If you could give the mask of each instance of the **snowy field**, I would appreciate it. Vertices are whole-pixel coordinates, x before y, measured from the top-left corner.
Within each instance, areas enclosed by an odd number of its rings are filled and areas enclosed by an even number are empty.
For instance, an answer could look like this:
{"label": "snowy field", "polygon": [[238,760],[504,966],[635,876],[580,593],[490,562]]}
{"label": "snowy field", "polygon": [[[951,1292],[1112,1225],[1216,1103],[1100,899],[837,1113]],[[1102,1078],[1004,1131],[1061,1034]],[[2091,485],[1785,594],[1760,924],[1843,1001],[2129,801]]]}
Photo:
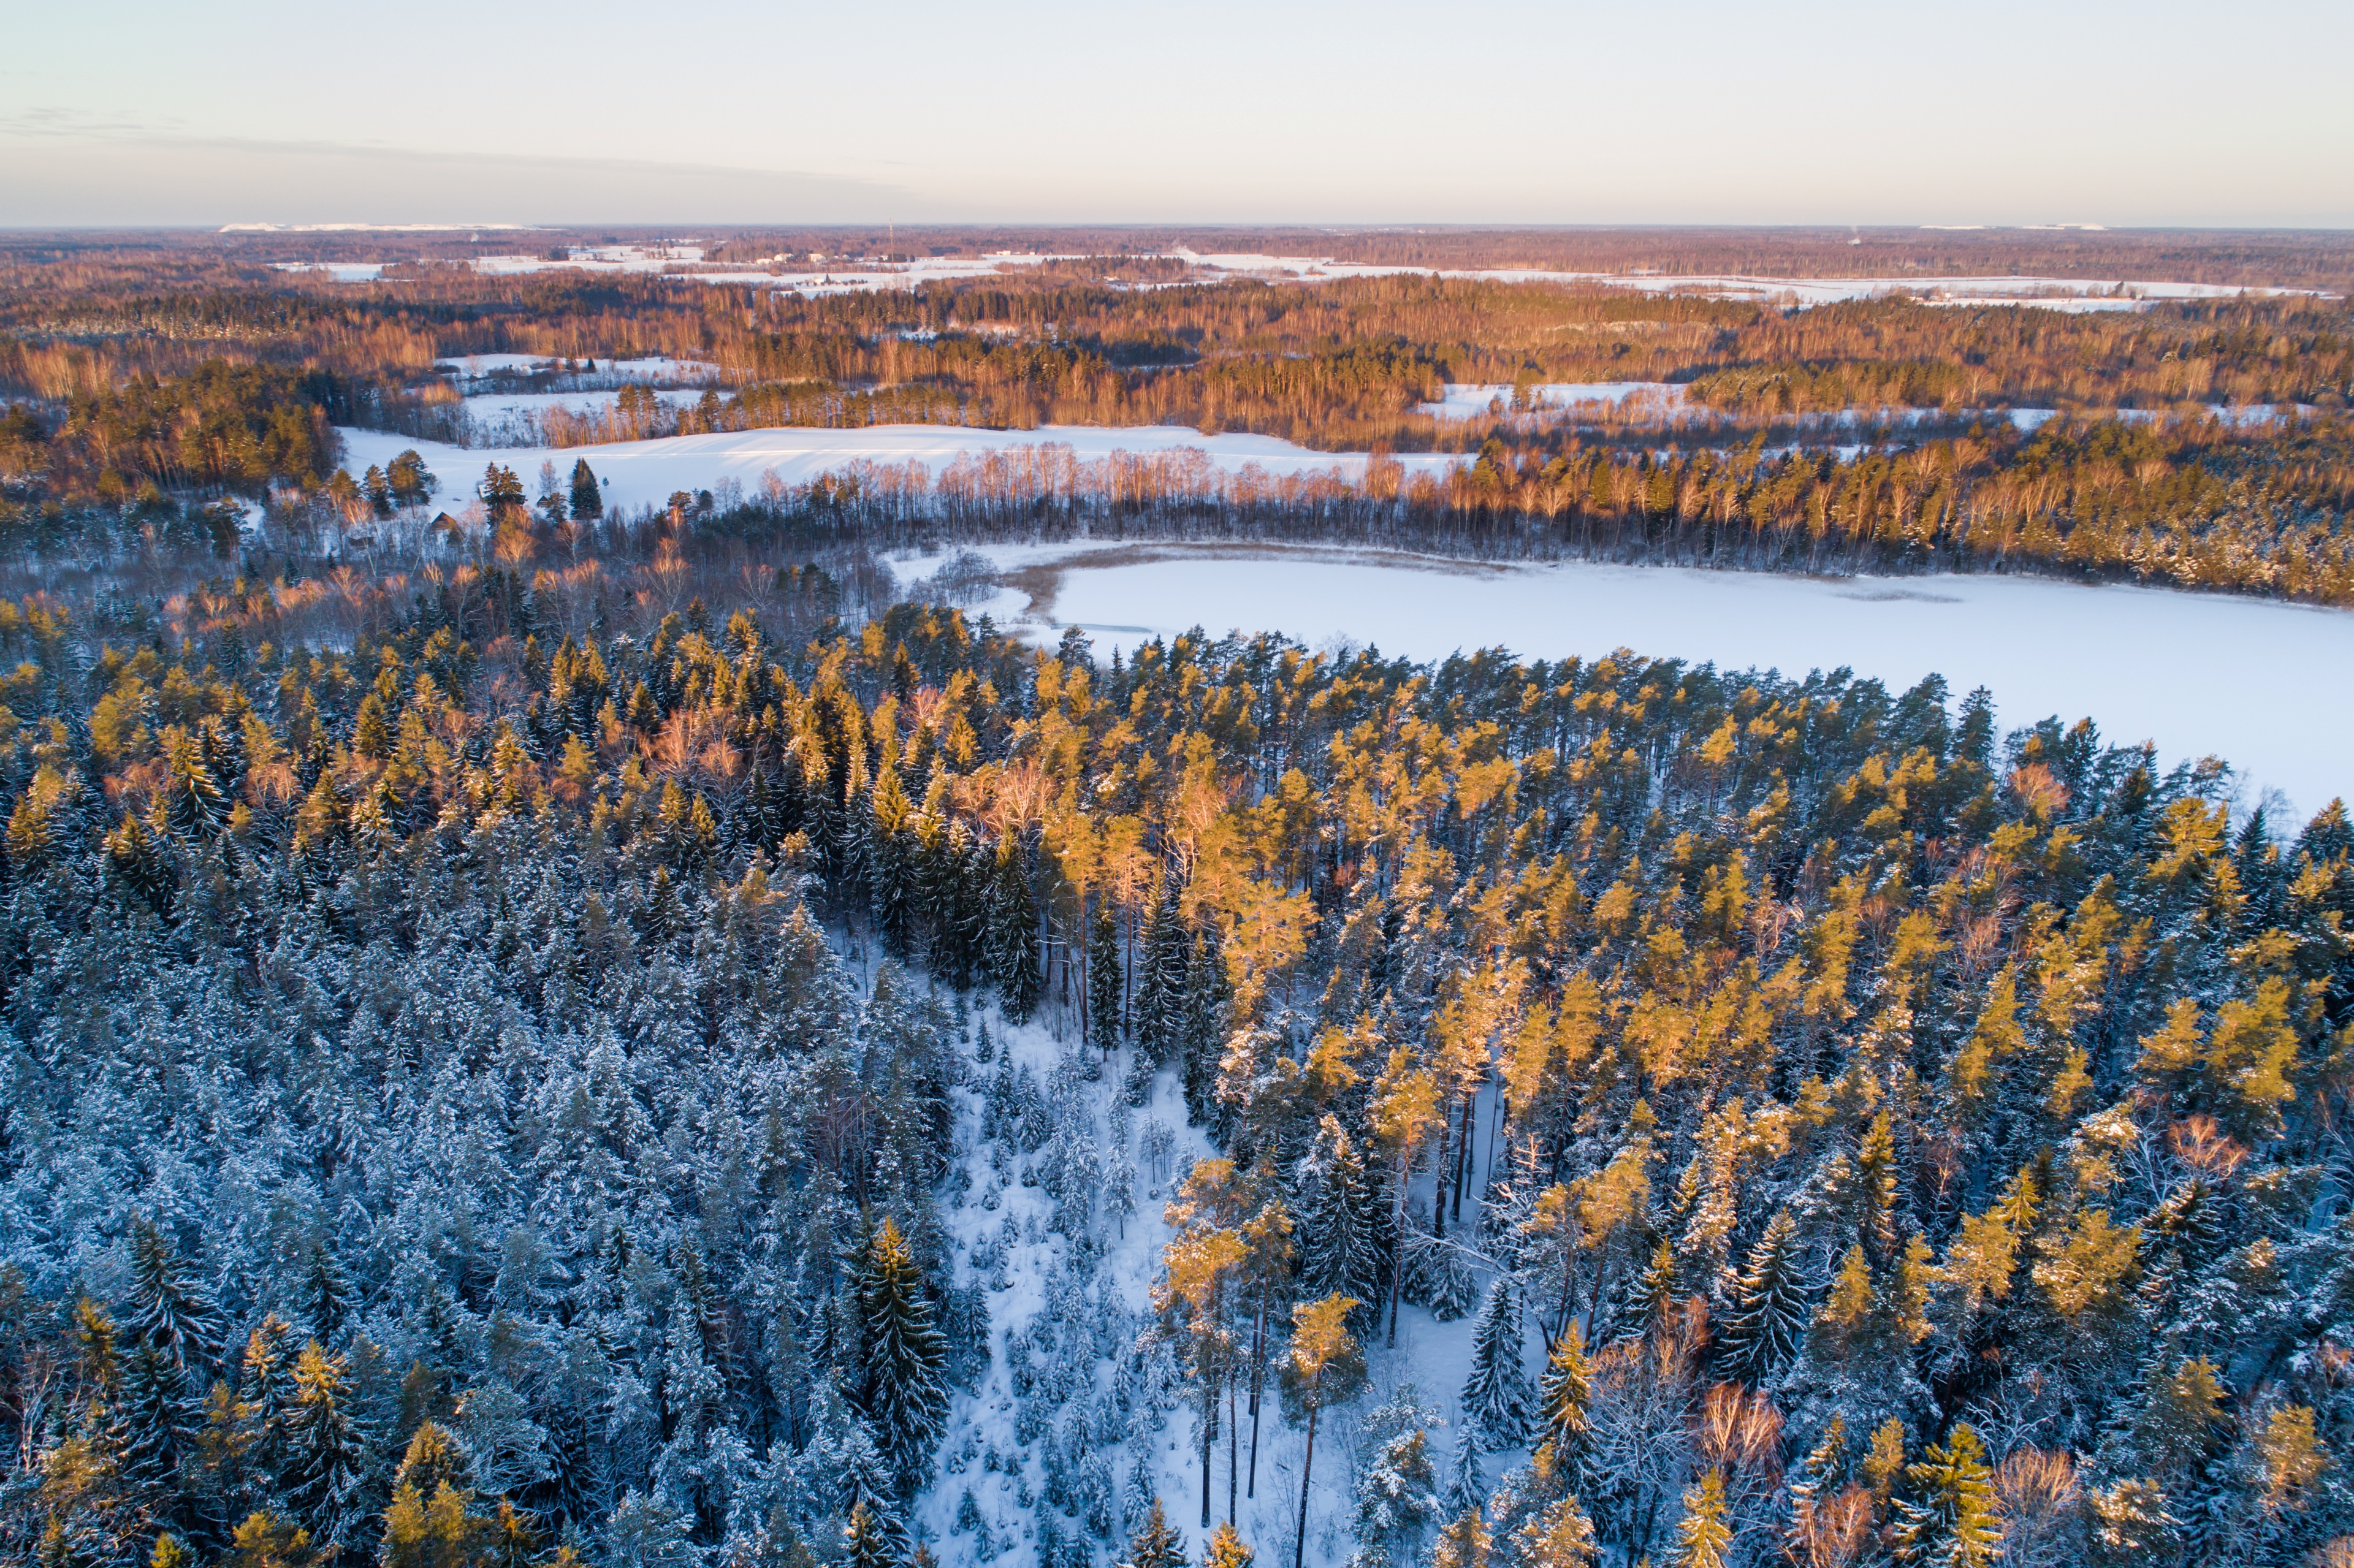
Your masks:
{"label": "snowy field", "polygon": [[[1564,413],[1598,406],[1620,409],[1631,403],[1638,408],[1653,408],[1663,416],[1684,408],[1685,387],[1662,382],[1615,382],[1579,384],[1541,384],[1532,386],[1530,413]],[[1498,402],[1509,413],[1514,387],[1511,384],[1447,384],[1441,400],[1416,405],[1417,413],[1442,419],[1462,421],[1489,416]]]}
{"label": "snowy field", "polygon": [[[440,504],[453,506],[463,501],[489,461],[495,461],[528,477],[546,461],[567,475],[575,461],[586,460],[606,484],[608,507],[661,506],[674,491],[708,489],[731,480],[748,493],[758,492],[771,471],[784,484],[801,484],[861,462],[888,464],[924,463],[934,479],[960,456],[1029,447],[1059,447],[1082,461],[1128,454],[1199,451],[1217,469],[1235,473],[1254,465],[1274,477],[1336,471],[1352,479],[1363,475],[1367,456],[1316,452],[1273,437],[1233,433],[1207,436],[1183,427],[1046,427],[1031,430],[1000,430],[941,425],[899,425],[852,429],[783,428],[564,448],[461,448],[380,432],[341,428],[345,466],[355,475],[413,447],[441,482]],[[1398,459],[1409,471],[1438,472],[1465,460],[1454,454],[1409,454]]]}
{"label": "snowy field", "polygon": [[[1933,672],[1946,676],[1956,699],[1981,683],[1994,692],[2004,725],[2092,716],[2111,743],[2155,742],[2166,763],[2219,755],[2241,768],[2249,805],[2276,789],[2302,817],[2354,789],[2354,694],[2341,677],[2354,663],[2354,613],[2219,595],[1990,576],[1819,578],[1732,571],[1595,566],[1505,567],[1366,552],[1105,546],[1094,550],[1037,547],[986,550],[1002,570],[1028,567],[1023,588],[1004,588],[986,608],[1003,621],[1035,614],[1032,633],[1044,642],[1073,624],[1095,635],[1098,655],[1198,625],[1211,631],[1278,630],[1316,647],[1343,641],[1423,661],[1495,645],[1529,658],[1594,657],[1624,646],[1646,654],[1795,673],[1845,665],[1901,691]],[[1051,596],[1034,609],[1028,588],[1044,580]],[[920,560],[898,565],[903,579],[930,569]]]}
{"label": "snowy field", "polygon": [[[2102,280],[2001,276],[1961,276],[1916,278],[1585,272],[1532,268],[1442,269],[1261,253],[1203,253],[1182,248],[1162,254],[1189,263],[1204,274],[1302,281],[1411,274],[1510,283],[1579,283],[1650,293],[1688,292],[1726,300],[1789,301],[1804,307],[1899,293],[1948,305],[2030,305],[2072,313],[2137,310],[2155,301],[2226,298],[2247,294],[2309,292],[2161,280]],[[887,265],[859,263],[784,265],[782,257],[749,266],[706,264],[703,246],[680,244],[666,246],[627,245],[578,249],[565,260],[524,254],[488,255],[470,261],[480,273],[510,275],[563,270],[661,276],[721,284],[786,290],[810,295],[919,287],[928,281],[976,278],[1064,258],[1045,254],[1002,252],[978,257],[925,258]],[[323,267],[341,281],[369,281],[381,272],[382,264],[336,263]],[[280,263],[289,270],[305,264]]]}
{"label": "snowy field", "polygon": [[499,375],[564,374],[589,374],[652,384],[667,381],[700,382],[726,377],[725,368],[713,363],[659,356],[621,359],[599,358],[595,372],[565,372],[561,358],[522,354],[500,353],[450,357],[435,361],[435,370],[460,380],[478,380]]}

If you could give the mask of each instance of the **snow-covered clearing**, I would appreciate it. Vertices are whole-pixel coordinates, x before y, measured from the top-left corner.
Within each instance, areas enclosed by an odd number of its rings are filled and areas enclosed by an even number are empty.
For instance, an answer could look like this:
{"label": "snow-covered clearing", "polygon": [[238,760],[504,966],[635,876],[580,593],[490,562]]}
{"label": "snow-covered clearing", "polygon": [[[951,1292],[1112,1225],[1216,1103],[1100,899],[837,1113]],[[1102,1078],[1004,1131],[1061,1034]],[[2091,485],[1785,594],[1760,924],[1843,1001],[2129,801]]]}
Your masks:
{"label": "snow-covered clearing", "polygon": [[[661,506],[673,492],[710,489],[732,480],[747,493],[759,492],[771,471],[782,484],[801,484],[856,464],[924,465],[932,479],[960,457],[1039,447],[1062,448],[1082,462],[1120,455],[1203,453],[1202,461],[1215,470],[1237,474],[1253,466],[1277,477],[1335,471],[1352,480],[1363,474],[1367,454],[1316,452],[1274,437],[1233,433],[1208,436],[1183,427],[1044,427],[1025,431],[944,425],[897,425],[850,429],[780,428],[564,448],[467,449],[376,431],[342,428],[345,466],[355,473],[415,448],[442,482],[442,504],[461,502],[492,460],[529,476],[545,461],[565,473],[584,459],[605,483],[608,507]],[[1454,454],[1409,454],[1398,459],[1409,471],[1439,473],[1465,460]]]}
{"label": "snow-covered clearing", "polygon": [[[1025,1562],[1044,1515],[1043,1451],[1054,1428],[1022,1430],[1008,1337],[1036,1332],[1042,1313],[1056,1320],[1033,1365],[1039,1383],[1067,1383],[1060,1394],[1075,1419],[1090,1414],[1116,1499],[1129,1495],[1138,1455],[1149,1456],[1148,1481],[1200,1563],[1209,1532],[1199,1528],[1203,1478],[1195,1418],[1169,1385],[1130,1383],[1131,1412],[1115,1414],[1116,1362],[1151,1320],[1150,1292],[1171,1232],[1161,1212],[1194,1160],[1218,1152],[1188,1121],[1173,1072],[1161,1073],[1145,1105],[1128,1110],[1123,1139],[1113,1106],[1130,1051],[1120,1052],[1089,1082],[1079,1072],[1097,1053],[1061,1044],[1044,1022],[1010,1028],[991,1008],[982,1020],[992,1051],[1033,1075],[1052,1103],[1058,1080],[1078,1106],[1108,1175],[1095,1223],[1104,1248],[1090,1267],[1073,1270],[1073,1241],[1046,1228],[1055,1203],[1034,1174],[1045,1154],[1022,1154],[981,1139],[981,1102],[998,1065],[968,1062],[943,1214],[958,1250],[957,1280],[988,1279],[991,1364],[974,1390],[953,1395],[936,1480],[916,1501],[909,1519],[941,1563]],[[1397,1349],[1367,1343],[1369,1387],[1354,1406],[1332,1410],[1320,1426],[1312,1479],[1306,1562],[1329,1565],[1347,1559],[1357,1415],[1382,1404],[1404,1382],[1451,1422],[1471,1360],[1471,1318],[1439,1324],[1425,1308],[1401,1308]],[[1214,1520],[1226,1520],[1230,1454],[1241,1464],[1234,1520],[1262,1563],[1288,1564],[1298,1516],[1303,1435],[1286,1425],[1270,1376],[1259,1419],[1255,1496],[1248,1495],[1252,1440],[1248,1411],[1215,1442],[1210,1470]],[[1121,1224],[1109,1202],[1119,1152],[1132,1165],[1134,1213]],[[1532,1380],[1543,1365],[1543,1347],[1532,1313],[1522,1350]],[[955,1523],[967,1490],[971,1493],[991,1545]],[[1141,1143],[1156,1123],[1172,1136],[1164,1164],[1155,1169]],[[1486,1160],[1493,1089],[1482,1090],[1475,1160]],[[1490,1484],[1526,1456],[1511,1449],[1488,1455],[1484,1467]],[[1051,1423],[1055,1401],[1042,1388],[1029,1394],[1034,1419]],[[1433,1454],[1451,1451],[1450,1432],[1432,1433]],[[1126,1519],[1114,1543],[1124,1542],[1138,1521]],[[1066,1538],[1076,1527],[1055,1513]],[[1416,1185],[1427,1200],[1426,1174]]]}
{"label": "snow-covered clearing", "polygon": [[1685,408],[1685,387],[1663,382],[1616,382],[1582,384],[1542,384],[1530,387],[1528,408],[1515,411],[1511,406],[1515,387],[1511,384],[1444,384],[1442,399],[1417,405],[1417,413],[1446,420],[1467,420],[1496,414],[1575,415],[1608,409],[1628,412],[1655,411],[1664,417]]}
{"label": "snow-covered clearing", "polygon": [[[1900,690],[1934,673],[1945,675],[1956,697],[1981,683],[1992,690],[2006,724],[2091,716],[2112,743],[2154,742],[2166,763],[2219,756],[2238,768],[2253,806],[2263,789],[2279,789],[2302,814],[2354,791],[2354,694],[2342,674],[2354,667],[2354,613],[2240,597],[1988,575],[1829,578],[1715,570],[1590,565],[1505,566],[1362,551],[1109,545],[984,549],[1001,569],[1032,568],[984,607],[1003,621],[1027,617],[1041,641],[1076,625],[1096,635],[1097,655],[1190,629],[1283,631],[1313,646],[1343,641],[1423,661],[1498,645],[1526,658],[1596,657],[1623,646],[1654,656],[1794,673],[1846,666]],[[927,569],[917,561],[900,567],[904,578]]]}
{"label": "snow-covered clearing", "polygon": [[276,262],[270,264],[273,270],[293,272],[324,272],[339,282],[373,281],[380,278],[387,263],[309,262]]}
{"label": "snow-covered clearing", "polygon": [[[1785,277],[1755,275],[1577,271],[1534,268],[1446,269],[1262,253],[1204,253],[1179,247],[1161,255],[1186,261],[1202,274],[1301,281],[1413,274],[1507,283],[1575,283],[1650,293],[1690,292],[1727,300],[1787,301],[1804,306],[1892,295],[1908,295],[1930,303],[1959,305],[2031,305],[2073,313],[2139,309],[2153,301],[2227,298],[2251,293],[2309,292],[2161,280],[2097,280],[2014,276],[1884,277]],[[566,260],[523,255],[485,256],[471,263],[479,271],[504,274],[562,269],[611,272],[644,272],[720,284],[790,290],[810,295],[917,287],[927,281],[978,277],[1065,257],[1004,251],[976,258],[927,258],[885,265],[857,262],[785,269],[781,259],[751,267],[705,265],[700,246],[615,246],[576,250]]]}
{"label": "snow-covered clearing", "polygon": [[[697,384],[728,376],[723,367],[712,363],[655,355],[631,359],[598,359],[593,373],[581,368],[567,373],[560,357],[500,352],[448,357],[436,361],[435,369],[457,380],[470,382],[504,376],[586,374],[639,383],[683,382]],[[578,361],[574,364],[585,367],[590,361]]]}

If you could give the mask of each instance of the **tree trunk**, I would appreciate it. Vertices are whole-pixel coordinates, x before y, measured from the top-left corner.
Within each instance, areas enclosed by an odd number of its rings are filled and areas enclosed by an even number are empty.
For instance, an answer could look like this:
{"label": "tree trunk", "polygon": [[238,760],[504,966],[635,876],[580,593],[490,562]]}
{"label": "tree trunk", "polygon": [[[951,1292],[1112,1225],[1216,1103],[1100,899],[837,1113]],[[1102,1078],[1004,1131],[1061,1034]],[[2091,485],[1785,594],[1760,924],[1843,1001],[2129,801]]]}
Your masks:
{"label": "tree trunk", "polygon": [[1253,1421],[1253,1437],[1245,1497],[1256,1500],[1256,1464],[1259,1440],[1261,1398],[1266,1371],[1264,1356],[1266,1313],[1263,1308],[1255,1319],[1253,1355],[1253,1375],[1249,1406]]}
{"label": "tree trunk", "polygon": [[1314,1445],[1318,1417],[1320,1413],[1319,1406],[1311,1402],[1303,1464],[1300,1508],[1296,1533],[1294,1568],[1302,1568],[1305,1531],[1308,1515]]}
{"label": "tree trunk", "polygon": [[1214,1395],[1205,1401],[1203,1424],[1201,1526],[1205,1531],[1212,1523],[1211,1468],[1214,1431],[1215,1403]]}

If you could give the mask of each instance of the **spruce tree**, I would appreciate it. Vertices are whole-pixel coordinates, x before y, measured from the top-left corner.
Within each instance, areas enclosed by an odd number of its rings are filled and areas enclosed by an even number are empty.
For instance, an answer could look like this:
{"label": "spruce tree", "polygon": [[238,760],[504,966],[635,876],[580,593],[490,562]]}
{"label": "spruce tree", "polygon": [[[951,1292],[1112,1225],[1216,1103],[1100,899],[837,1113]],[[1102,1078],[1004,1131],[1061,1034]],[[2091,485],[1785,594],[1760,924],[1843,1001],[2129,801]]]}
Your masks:
{"label": "spruce tree", "polygon": [[990,888],[986,959],[991,980],[999,991],[1001,1006],[1008,1018],[1016,1022],[1026,1022],[1035,1011],[1043,992],[1036,947],[1036,909],[1031,894],[1025,858],[1010,837],[999,843]]}
{"label": "spruce tree", "polygon": [[1592,1397],[1592,1363],[1585,1352],[1583,1334],[1574,1320],[1553,1343],[1538,1388],[1538,1412],[1543,1440],[1553,1445],[1558,1457],[1565,1461],[1584,1439],[1590,1425],[1589,1408]]}
{"label": "spruce tree", "polygon": [[1251,1568],[1257,1554],[1239,1536],[1230,1521],[1220,1523],[1205,1551],[1203,1568]]}
{"label": "spruce tree", "polygon": [[1087,951],[1089,1024],[1091,1042],[1108,1058],[1118,1048],[1125,1033],[1122,1012],[1123,982],[1121,946],[1116,923],[1107,899],[1099,899],[1091,927]]}
{"label": "spruce tree", "polygon": [[354,1539],[371,1510],[367,1479],[371,1467],[366,1436],[349,1408],[345,1361],[311,1341],[301,1354],[294,1371],[294,1401],[285,1419],[287,1459],[281,1480],[292,1512],[320,1546],[340,1548]]}
{"label": "spruce tree", "polygon": [[1723,1317],[1718,1346],[1728,1371],[1747,1382],[1761,1384],[1785,1365],[1803,1343],[1812,1310],[1801,1271],[1800,1248],[1795,1223],[1787,1210],[1778,1210],[1728,1289],[1729,1306]]}
{"label": "spruce tree", "polygon": [[2001,1526],[1983,1445],[1968,1424],[1956,1425],[1944,1445],[1932,1445],[1920,1460],[1903,1472],[1914,1496],[1898,1501],[1893,1537],[1897,1560],[1902,1563],[1929,1565],[1933,1568],[1979,1568],[1993,1561],[2001,1544]]}
{"label": "spruce tree", "polygon": [[121,1321],[122,1330],[135,1341],[148,1345],[186,1382],[198,1383],[211,1371],[220,1352],[221,1316],[208,1293],[193,1278],[168,1239],[149,1221],[138,1218],[132,1228],[132,1295]]}
{"label": "spruce tree", "polygon": [[[1182,1537],[1168,1522],[1161,1499],[1155,1494],[1146,1517],[1129,1542],[1126,1553],[1119,1560],[1118,1568],[1189,1568]],[[1149,1456],[1140,1456],[1136,1462],[1140,1467],[1150,1463]]]}
{"label": "spruce tree", "polygon": [[574,522],[591,521],[602,515],[603,506],[599,484],[587,460],[583,458],[576,461],[569,481],[569,515]]}
{"label": "spruce tree", "polygon": [[1299,1214],[1300,1294],[1310,1297],[1347,1295],[1361,1303],[1352,1312],[1353,1327],[1362,1334],[1377,1321],[1389,1275],[1380,1247],[1383,1204],[1369,1178],[1362,1150],[1337,1118],[1328,1114],[1320,1120],[1314,1141],[1295,1171],[1295,1203]]}
{"label": "spruce tree", "polygon": [[899,1558],[890,1533],[875,1518],[864,1500],[854,1505],[844,1529],[843,1561],[844,1568],[899,1568]]}
{"label": "spruce tree", "polygon": [[1728,1520],[1722,1470],[1711,1467],[1697,1486],[1686,1489],[1682,1496],[1683,1516],[1678,1527],[1676,1546],[1669,1560],[1672,1568],[1724,1568],[1729,1559],[1733,1531]]}
{"label": "spruce tree", "polygon": [[1522,1326],[1518,1302],[1508,1277],[1500,1277],[1494,1282],[1473,1329],[1472,1364],[1460,1395],[1465,1420],[1495,1447],[1513,1447],[1525,1441],[1534,1393],[1529,1385],[1522,1361]]}
{"label": "spruce tree", "polygon": [[927,1468],[942,1430],[948,1401],[943,1374],[947,1359],[946,1341],[934,1324],[920,1273],[894,1220],[885,1216],[871,1240],[856,1284],[864,1356],[861,1404],[875,1430],[875,1438],[898,1477],[903,1491],[912,1492]]}

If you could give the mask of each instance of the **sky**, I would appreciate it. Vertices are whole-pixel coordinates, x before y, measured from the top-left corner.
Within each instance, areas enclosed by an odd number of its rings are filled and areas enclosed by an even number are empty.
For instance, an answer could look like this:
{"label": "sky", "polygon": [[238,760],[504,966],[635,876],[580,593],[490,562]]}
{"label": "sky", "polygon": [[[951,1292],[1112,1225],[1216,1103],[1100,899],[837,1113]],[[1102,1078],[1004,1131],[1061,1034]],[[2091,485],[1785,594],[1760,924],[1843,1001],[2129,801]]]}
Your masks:
{"label": "sky", "polygon": [[1702,0],[1301,4],[887,0],[884,3],[409,0],[390,8],[243,0],[6,2],[0,32],[0,226],[426,223],[1226,222],[1236,223],[1953,223],[2354,227],[2354,5],[2340,0],[1937,5]]}

